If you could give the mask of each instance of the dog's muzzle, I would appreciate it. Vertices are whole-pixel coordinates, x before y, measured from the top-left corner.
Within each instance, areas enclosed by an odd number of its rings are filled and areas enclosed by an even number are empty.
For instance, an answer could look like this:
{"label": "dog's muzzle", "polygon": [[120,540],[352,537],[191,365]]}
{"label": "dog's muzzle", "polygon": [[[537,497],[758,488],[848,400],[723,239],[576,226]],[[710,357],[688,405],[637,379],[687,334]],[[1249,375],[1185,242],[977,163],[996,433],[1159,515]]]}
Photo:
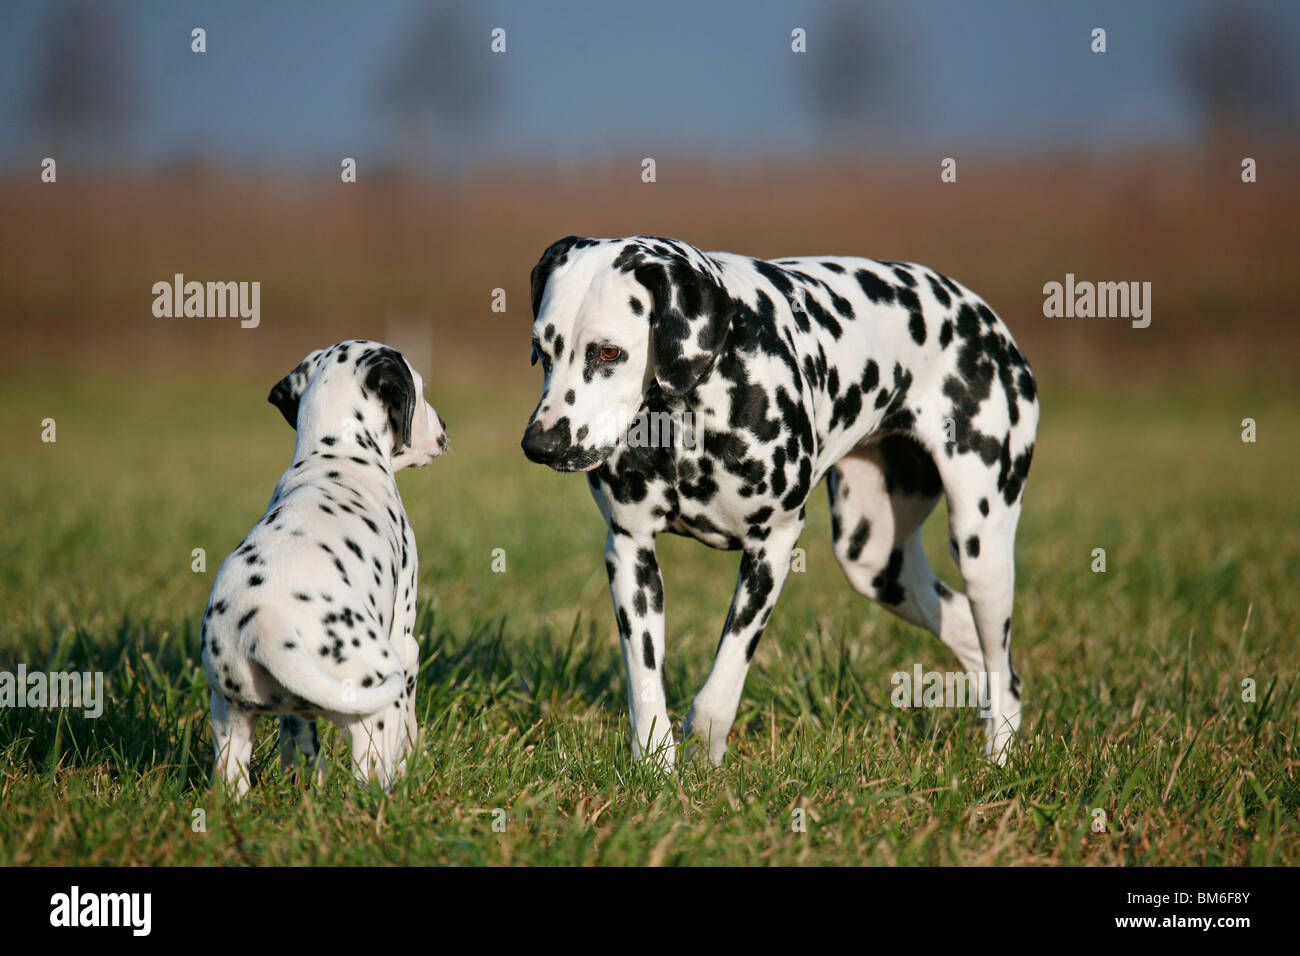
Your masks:
{"label": "dog's muzzle", "polygon": [[533,462],[554,467],[571,448],[566,420],[559,422],[549,430],[544,430],[536,420],[528,425],[521,442],[521,446],[527,458]]}
{"label": "dog's muzzle", "polygon": [[586,471],[598,467],[608,456],[608,450],[604,451],[576,446],[571,443],[569,435],[569,424],[567,419],[562,419],[549,429],[543,429],[537,421],[531,422],[524,433],[521,446],[526,456],[530,461],[548,466],[557,471]]}

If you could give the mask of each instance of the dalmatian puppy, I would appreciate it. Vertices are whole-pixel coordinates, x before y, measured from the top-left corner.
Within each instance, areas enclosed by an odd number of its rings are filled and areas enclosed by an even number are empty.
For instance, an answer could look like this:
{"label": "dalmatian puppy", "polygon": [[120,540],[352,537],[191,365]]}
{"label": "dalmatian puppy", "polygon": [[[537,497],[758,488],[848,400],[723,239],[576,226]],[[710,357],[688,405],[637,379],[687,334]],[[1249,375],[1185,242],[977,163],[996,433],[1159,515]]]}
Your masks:
{"label": "dalmatian puppy", "polygon": [[202,661],[209,686],[216,761],[213,775],[242,797],[249,789],[249,766],[258,716],[280,715],[280,757],[290,771],[301,748],[320,774],[316,718],[324,716],[349,730],[355,775],[363,782],[373,776],[387,789],[404,770],[406,755],[416,736],[415,697],[419,650],[416,639],[417,548],[394,478],[403,467],[427,465],[447,448],[445,425],[423,396],[423,380],[398,351],[374,341],[353,340],[312,352],[270,391],[269,400],[298,432],[293,460],[277,484],[265,514],[218,570],[201,625]]}
{"label": "dalmatian puppy", "polygon": [[[1021,687],[1010,658],[1015,534],[1039,419],[1035,379],[1005,325],[976,294],[931,269],[915,264],[831,256],[766,261],[729,253],[705,253],[681,241],[648,237],[605,239],[568,237],[549,246],[532,272],[533,358],[544,366],[543,392],[522,439],[525,456],[559,471],[583,471],[608,527],[605,560],[626,669],[634,759],[653,754],[669,767],[676,757],[664,695],[664,594],[654,541],[661,531],[688,536],[713,547],[741,551],[738,583],[710,674],[692,704],[681,739],[701,738],[714,765],[722,761],[751,660],[789,569],[810,494],[824,476],[829,494],[834,554],[853,588],[903,619],[932,631],[955,653],[964,670],[983,674],[986,755],[1001,764],[1021,721]],[[968,591],[962,595],[935,577],[921,544],[921,526],[942,495],[948,496],[950,541]]]}

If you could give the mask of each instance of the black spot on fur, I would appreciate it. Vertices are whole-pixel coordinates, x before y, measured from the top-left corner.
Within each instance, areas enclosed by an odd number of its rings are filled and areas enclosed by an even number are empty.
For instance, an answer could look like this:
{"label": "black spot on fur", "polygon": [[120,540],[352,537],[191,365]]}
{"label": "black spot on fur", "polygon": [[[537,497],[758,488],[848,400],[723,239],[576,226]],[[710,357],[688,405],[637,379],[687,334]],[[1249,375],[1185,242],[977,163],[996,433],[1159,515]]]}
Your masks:
{"label": "black spot on fur", "polygon": [[743,606],[734,605],[727,629],[730,633],[739,633],[749,628],[768,600],[775,585],[771,565],[763,556],[761,551],[757,553],[747,551],[742,555],[740,574],[741,586],[736,596],[737,605],[743,600]]}
{"label": "black spot on fur", "polygon": [[865,269],[860,269],[855,272],[855,277],[863,291],[874,304],[887,304],[895,301],[895,287],[881,278],[872,271]]}
{"label": "black spot on fur", "polygon": [[951,298],[947,291],[940,282],[936,280],[934,276],[927,274],[926,277],[932,293],[941,306],[948,307],[951,303]]}
{"label": "black spot on fur", "polygon": [[905,592],[900,582],[903,563],[903,551],[899,548],[894,548],[891,552],[887,565],[882,571],[873,578],[871,585],[879,602],[892,606],[901,605],[905,599]]}
{"label": "black spot on fur", "polygon": [[850,537],[846,553],[849,561],[857,561],[860,557],[870,535],[870,523],[865,519],[860,519]]}
{"label": "black spot on fur", "polygon": [[654,552],[648,548],[642,548],[637,551],[637,563],[635,569],[635,578],[638,588],[649,595],[649,605],[657,613],[662,613],[664,605],[662,581]]}
{"label": "black spot on fur", "polygon": [[887,493],[931,498],[936,497],[942,492],[942,483],[937,469],[929,455],[918,443],[904,435],[895,434],[886,436],[879,441],[882,468]]}

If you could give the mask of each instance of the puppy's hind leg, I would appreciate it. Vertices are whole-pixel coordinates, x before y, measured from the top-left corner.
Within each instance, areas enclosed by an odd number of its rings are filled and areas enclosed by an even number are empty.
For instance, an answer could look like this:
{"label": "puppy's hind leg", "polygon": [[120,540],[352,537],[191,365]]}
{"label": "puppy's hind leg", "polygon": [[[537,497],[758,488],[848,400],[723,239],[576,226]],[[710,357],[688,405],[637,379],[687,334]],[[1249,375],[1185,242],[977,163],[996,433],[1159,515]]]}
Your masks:
{"label": "puppy's hind leg", "polygon": [[394,643],[404,667],[406,682],[405,695],[394,706],[394,715],[401,718],[402,728],[395,741],[398,753],[396,772],[398,778],[405,773],[408,755],[419,743],[419,728],[416,710],[416,693],[419,669],[419,645],[413,634],[414,622],[413,616],[404,636]]}
{"label": "puppy's hind leg", "polygon": [[405,720],[397,711],[391,709],[375,714],[350,717],[344,725],[350,734],[354,774],[359,782],[364,784],[376,778],[386,791],[390,792],[399,774],[399,765],[402,755],[402,742],[406,734]]}
{"label": "puppy's hind leg", "polygon": [[213,774],[213,784],[224,783],[238,800],[249,792],[251,777],[251,757],[257,716],[234,706],[220,693],[214,691],[211,695],[211,712],[215,758]]}
{"label": "puppy's hind leg", "polygon": [[279,743],[282,767],[288,775],[297,776],[297,754],[300,750],[306,758],[310,778],[318,785],[323,785],[325,778],[325,766],[319,755],[320,746],[316,719],[308,719],[295,715],[288,715],[280,717],[279,732]]}

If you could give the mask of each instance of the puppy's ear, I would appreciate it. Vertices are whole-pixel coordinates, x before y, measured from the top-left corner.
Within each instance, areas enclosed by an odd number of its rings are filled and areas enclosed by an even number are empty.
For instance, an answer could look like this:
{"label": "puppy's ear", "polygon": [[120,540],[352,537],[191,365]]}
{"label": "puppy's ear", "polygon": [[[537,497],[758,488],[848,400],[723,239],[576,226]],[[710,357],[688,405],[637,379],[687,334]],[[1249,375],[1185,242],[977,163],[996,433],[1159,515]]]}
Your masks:
{"label": "puppy's ear", "polygon": [[576,236],[568,236],[553,243],[546,249],[530,274],[531,303],[534,318],[536,318],[547,282],[552,272],[566,261],[568,251],[576,244],[589,241]]}
{"label": "puppy's ear", "polygon": [[367,371],[364,383],[367,390],[376,393],[386,410],[389,424],[393,437],[393,454],[410,446],[412,439],[412,429],[417,391],[410,369],[402,355],[392,348],[383,347],[375,350],[365,360]]}
{"label": "puppy's ear", "polygon": [[296,429],[299,401],[308,383],[316,359],[322,354],[322,350],[314,350],[292,371],[273,386],[268,396],[268,401],[280,411],[290,426]]}
{"label": "puppy's ear", "polygon": [[711,367],[729,330],[736,307],[723,285],[718,270],[702,253],[695,253],[702,261],[697,263],[682,255],[675,254],[665,258],[651,257],[643,260],[631,270],[634,276],[651,294],[652,306],[649,319],[651,335],[653,371],[661,389],[669,395],[680,396],[691,390]]}

